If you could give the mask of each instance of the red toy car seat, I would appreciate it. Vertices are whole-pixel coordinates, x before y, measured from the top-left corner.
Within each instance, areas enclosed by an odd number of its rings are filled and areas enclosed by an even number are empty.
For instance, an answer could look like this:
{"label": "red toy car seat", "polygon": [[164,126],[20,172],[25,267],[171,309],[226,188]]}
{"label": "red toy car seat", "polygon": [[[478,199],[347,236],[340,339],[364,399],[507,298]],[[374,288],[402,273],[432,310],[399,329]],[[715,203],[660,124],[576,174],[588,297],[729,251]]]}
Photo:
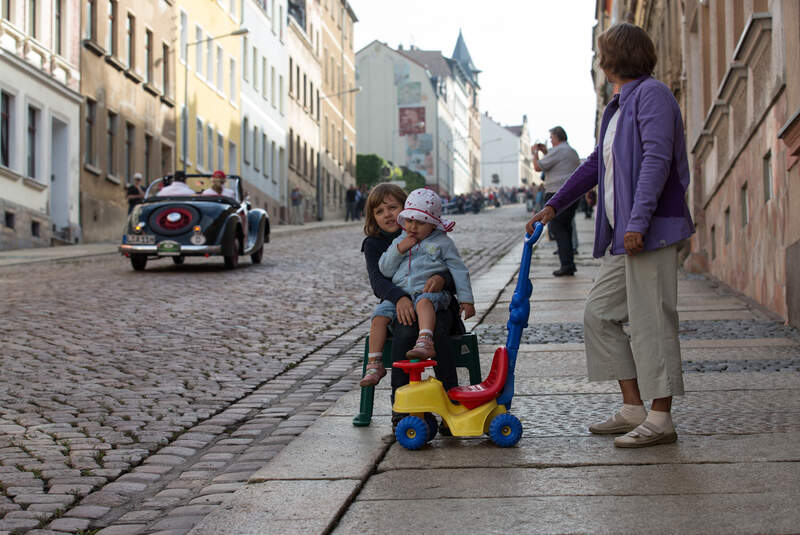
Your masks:
{"label": "red toy car seat", "polygon": [[479,384],[455,387],[450,389],[447,394],[451,400],[459,402],[470,410],[490,401],[498,396],[503,389],[507,377],[508,369],[508,352],[506,347],[499,347],[495,352],[490,372],[485,380]]}

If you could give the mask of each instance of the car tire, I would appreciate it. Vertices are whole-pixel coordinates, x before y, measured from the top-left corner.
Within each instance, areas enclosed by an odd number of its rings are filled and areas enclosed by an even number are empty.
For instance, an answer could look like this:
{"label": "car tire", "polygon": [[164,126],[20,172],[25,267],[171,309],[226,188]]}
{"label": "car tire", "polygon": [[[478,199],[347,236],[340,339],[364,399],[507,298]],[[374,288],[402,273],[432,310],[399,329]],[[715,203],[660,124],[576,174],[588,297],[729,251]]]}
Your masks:
{"label": "car tire", "polygon": [[240,243],[238,237],[234,237],[233,250],[234,251],[232,255],[225,255],[224,258],[225,267],[228,269],[234,269],[238,266],[239,254],[239,249]]}
{"label": "car tire", "polygon": [[172,260],[175,265],[180,265],[184,264],[185,259],[186,258],[182,255],[178,256],[174,256],[173,255]]}
{"label": "car tire", "polygon": [[141,271],[145,270],[148,259],[146,255],[140,254],[131,254],[130,259],[133,269],[137,271]]}
{"label": "car tire", "polygon": [[260,248],[250,255],[253,264],[260,264],[262,260],[263,256],[263,244]]}

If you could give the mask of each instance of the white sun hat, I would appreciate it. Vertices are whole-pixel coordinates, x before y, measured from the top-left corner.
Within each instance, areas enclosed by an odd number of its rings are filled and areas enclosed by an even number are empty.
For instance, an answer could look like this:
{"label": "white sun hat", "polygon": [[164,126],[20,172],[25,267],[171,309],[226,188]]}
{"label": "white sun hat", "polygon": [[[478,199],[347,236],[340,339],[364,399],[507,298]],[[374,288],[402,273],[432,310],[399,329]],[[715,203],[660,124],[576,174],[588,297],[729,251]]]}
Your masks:
{"label": "white sun hat", "polygon": [[404,206],[404,210],[400,212],[397,218],[398,224],[404,228],[406,220],[414,220],[422,222],[434,224],[436,227],[444,232],[450,232],[455,227],[455,222],[441,218],[442,208],[441,198],[432,190],[424,188],[413,190],[408,196]]}

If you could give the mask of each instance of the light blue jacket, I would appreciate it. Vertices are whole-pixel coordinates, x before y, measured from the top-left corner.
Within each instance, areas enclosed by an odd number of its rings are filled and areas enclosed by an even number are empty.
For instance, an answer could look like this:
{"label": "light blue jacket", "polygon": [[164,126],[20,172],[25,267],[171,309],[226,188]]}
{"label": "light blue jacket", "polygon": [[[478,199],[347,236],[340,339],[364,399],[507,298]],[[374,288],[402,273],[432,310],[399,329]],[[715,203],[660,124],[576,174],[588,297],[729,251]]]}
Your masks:
{"label": "light blue jacket", "polygon": [[404,254],[399,253],[397,246],[408,234],[404,231],[394,240],[379,261],[379,267],[384,276],[391,277],[394,284],[402,288],[411,295],[422,291],[427,280],[433,275],[446,270],[452,274],[456,288],[456,297],[460,303],[474,304],[474,298],[472,292],[469,273],[459,254],[453,241],[441,230],[436,229],[427,237]]}

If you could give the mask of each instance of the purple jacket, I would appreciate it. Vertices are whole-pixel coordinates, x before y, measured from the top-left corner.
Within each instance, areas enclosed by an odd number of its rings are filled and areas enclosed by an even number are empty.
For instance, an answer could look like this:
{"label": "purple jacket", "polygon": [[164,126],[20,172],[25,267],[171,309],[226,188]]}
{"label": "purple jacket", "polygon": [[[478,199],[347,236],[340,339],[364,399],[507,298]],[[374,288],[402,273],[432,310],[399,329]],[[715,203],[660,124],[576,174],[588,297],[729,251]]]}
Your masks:
{"label": "purple jacket", "polygon": [[[600,258],[611,242],[611,254],[625,254],[624,237],[625,232],[640,232],[644,238],[644,249],[648,251],[665,247],[689,237],[695,230],[685,198],[690,178],[682,120],[678,104],[667,86],[649,76],[644,76],[622,86],[621,94],[615,95],[604,111],[598,144],[593,152],[548,202],[557,212],[567,207],[599,183],[595,239],[593,257]],[[612,148],[614,168],[614,216],[616,224],[613,233],[605,213],[603,179],[605,172],[602,143],[609,121],[618,108],[620,112]]]}

